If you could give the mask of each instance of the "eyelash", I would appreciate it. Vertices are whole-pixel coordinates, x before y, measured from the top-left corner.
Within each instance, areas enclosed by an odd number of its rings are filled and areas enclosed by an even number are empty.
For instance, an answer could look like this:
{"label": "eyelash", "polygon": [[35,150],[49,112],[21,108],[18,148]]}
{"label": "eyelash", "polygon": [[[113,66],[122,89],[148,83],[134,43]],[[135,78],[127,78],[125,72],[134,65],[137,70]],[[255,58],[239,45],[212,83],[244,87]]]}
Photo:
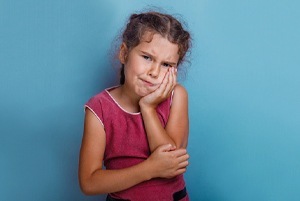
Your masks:
{"label": "eyelash", "polygon": [[[146,60],[150,60],[151,61],[152,60],[151,57],[150,57],[146,55],[142,55],[142,57]],[[165,67],[169,67],[168,68],[173,66],[167,63],[165,63],[161,64]]]}
{"label": "eyelash", "polygon": [[150,57],[146,55],[142,55],[142,57],[146,60],[150,60],[148,59],[152,60],[151,59]]}
{"label": "eyelash", "polygon": [[163,66],[166,67],[172,67],[170,64],[166,63],[164,63]]}

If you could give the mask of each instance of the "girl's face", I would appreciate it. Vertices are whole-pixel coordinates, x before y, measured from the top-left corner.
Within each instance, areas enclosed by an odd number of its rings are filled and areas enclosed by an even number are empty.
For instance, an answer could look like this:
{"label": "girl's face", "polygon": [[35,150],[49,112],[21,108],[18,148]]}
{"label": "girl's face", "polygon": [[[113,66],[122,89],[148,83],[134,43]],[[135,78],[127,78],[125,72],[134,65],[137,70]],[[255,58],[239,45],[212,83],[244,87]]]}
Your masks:
{"label": "girl's face", "polygon": [[129,89],[139,97],[142,97],[152,92],[157,89],[162,82],[165,75],[169,68],[173,67],[177,68],[177,63],[179,59],[178,50],[178,45],[170,42],[169,40],[163,37],[159,34],[151,35],[149,32],[144,34],[144,36],[139,44],[128,52],[126,45],[122,44],[120,52],[120,58],[121,62],[125,65],[124,71],[125,75],[125,81],[124,86]]}

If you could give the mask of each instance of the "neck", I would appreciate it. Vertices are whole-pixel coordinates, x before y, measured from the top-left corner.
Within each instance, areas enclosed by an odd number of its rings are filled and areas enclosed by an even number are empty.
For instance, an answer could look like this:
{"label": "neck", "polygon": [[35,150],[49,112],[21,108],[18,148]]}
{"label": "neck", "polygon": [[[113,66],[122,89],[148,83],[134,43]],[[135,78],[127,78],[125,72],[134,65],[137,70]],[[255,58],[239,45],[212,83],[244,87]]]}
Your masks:
{"label": "neck", "polygon": [[137,96],[133,93],[131,91],[124,83],[121,87],[120,85],[120,91],[119,96],[120,94],[120,99],[122,102],[124,106],[124,107],[129,108],[127,109],[135,112],[139,112],[140,110],[139,106],[139,102],[141,98],[140,96]]}

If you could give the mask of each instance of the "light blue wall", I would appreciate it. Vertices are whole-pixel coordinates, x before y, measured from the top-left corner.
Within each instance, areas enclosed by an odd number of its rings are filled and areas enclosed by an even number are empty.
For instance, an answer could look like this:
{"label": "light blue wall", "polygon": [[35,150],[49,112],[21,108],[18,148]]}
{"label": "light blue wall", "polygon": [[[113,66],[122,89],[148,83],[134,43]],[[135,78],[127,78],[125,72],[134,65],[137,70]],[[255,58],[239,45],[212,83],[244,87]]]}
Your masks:
{"label": "light blue wall", "polygon": [[187,78],[183,83],[190,93],[190,131],[189,152],[191,156],[189,169],[185,176],[190,196],[192,201],[298,201],[300,196],[300,51],[299,4],[297,0],[276,1],[267,0],[241,1],[236,0],[222,1],[194,0],[190,1],[177,0],[169,1],[113,0],[107,1],[93,0],[87,1],[71,0],[17,1],[1,0],[0,5],[0,142],[0,200],[6,201],[25,200],[34,201],[101,200],[102,196],[86,197],[80,192],[77,180],[78,155],[83,126],[83,104],[94,94],[115,83],[116,77],[115,69],[110,66],[109,53],[111,42],[131,12],[140,10],[149,4],[163,8],[172,14],[180,13],[187,22],[194,39],[192,62]]}

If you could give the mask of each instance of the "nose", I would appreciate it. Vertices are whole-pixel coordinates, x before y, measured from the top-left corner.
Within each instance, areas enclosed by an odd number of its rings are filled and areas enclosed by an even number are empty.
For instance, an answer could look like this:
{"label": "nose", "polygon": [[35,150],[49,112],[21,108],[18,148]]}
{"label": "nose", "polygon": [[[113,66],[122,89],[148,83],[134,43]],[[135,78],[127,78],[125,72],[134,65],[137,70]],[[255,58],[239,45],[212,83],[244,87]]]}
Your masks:
{"label": "nose", "polygon": [[160,72],[160,65],[156,63],[153,63],[150,68],[148,74],[150,76],[154,78],[157,78]]}

